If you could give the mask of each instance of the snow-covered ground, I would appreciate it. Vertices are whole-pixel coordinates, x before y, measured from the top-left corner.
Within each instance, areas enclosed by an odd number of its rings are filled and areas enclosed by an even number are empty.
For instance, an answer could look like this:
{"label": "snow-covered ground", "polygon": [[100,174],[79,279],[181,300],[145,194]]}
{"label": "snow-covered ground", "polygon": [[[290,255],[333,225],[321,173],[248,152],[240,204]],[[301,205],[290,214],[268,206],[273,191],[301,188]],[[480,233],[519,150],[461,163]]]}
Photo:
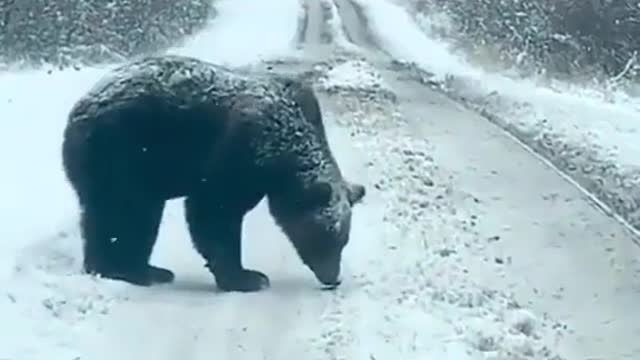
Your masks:
{"label": "snow-covered ground", "polygon": [[431,35],[432,26],[441,26],[440,14],[409,14],[404,7],[408,1],[400,0],[353,0],[361,6],[382,46],[398,59],[413,63],[429,73],[430,80],[440,82],[443,88],[456,98],[489,117],[497,124],[515,135],[522,141],[551,160],[557,167],[568,173],[586,188],[618,213],[640,233],[640,100],[634,99],[617,92],[605,92],[565,83],[519,79],[515,80],[501,74],[491,73],[470,65],[460,56],[452,53],[448,44]]}
{"label": "snow-covered ground", "polygon": [[[519,207],[511,204],[530,200],[531,187],[520,196],[513,182],[503,194],[484,184],[464,184],[464,175],[480,171],[466,166],[485,166],[495,160],[473,161],[447,148],[456,137],[426,132],[415,120],[415,114],[452,114],[448,123],[469,123],[469,116],[434,98],[416,105],[393,94],[416,93],[410,88],[400,91],[401,81],[387,82],[373,64],[363,59],[329,59],[315,67],[321,74],[317,83],[330,142],[340,165],[349,178],[368,185],[367,200],[354,211],[352,240],[345,252],[344,283],[336,292],[322,292],[270,218],[263,203],[249,215],[244,227],[246,264],[270,274],[272,288],[256,294],[217,294],[212,280],[189,243],[180,200],[168,204],[153,262],[175,270],[177,277],[175,284],[145,288],[93,278],[80,273],[80,244],[76,200],[62,173],[60,154],[61,134],[69,108],[110,66],[62,71],[36,71],[0,74],[0,162],[3,166],[0,213],[0,289],[0,359],[22,360],[113,359],[323,359],[434,359],[476,360],[550,359],[573,345],[564,344],[565,325],[525,302],[518,304],[503,286],[513,270],[554,264],[569,269],[548,281],[554,285],[573,278],[581,290],[608,288],[605,271],[594,275],[594,284],[583,283],[585,276],[565,274],[589,264],[598,271],[608,261],[594,258],[601,250],[592,243],[594,229],[586,236],[577,260],[566,257],[567,249],[558,244],[557,257],[532,252],[555,240],[556,233],[581,234],[580,225],[546,224],[539,213],[564,214],[557,208],[540,201]],[[219,14],[208,29],[170,51],[240,67],[268,59],[302,60],[304,51],[294,43],[302,7],[298,0],[216,0]],[[399,12],[382,1],[366,0],[371,23],[386,30],[375,33],[385,40],[385,47],[399,58],[412,60],[438,74],[476,74],[430,39]],[[567,186],[523,153],[506,147],[504,153],[545,183]],[[603,232],[619,234],[606,243],[617,257],[618,242],[628,239],[590,209],[578,209],[585,221],[596,219]],[[578,293],[570,285],[559,307],[592,310],[590,299],[577,307]],[[621,256],[614,259],[621,268],[617,289],[628,290],[629,266]],[[540,283],[549,273],[524,278],[515,288]],[[628,308],[602,309],[604,316],[615,317]],[[336,16],[328,25],[337,33],[342,25]],[[501,172],[511,166],[503,159],[495,159]],[[586,319],[571,319],[573,328],[590,321]],[[506,202],[488,198],[492,190],[495,197],[512,197]],[[521,237],[526,245],[499,238]],[[618,327],[607,331],[624,340]],[[459,136],[472,147],[481,142]],[[471,193],[484,185],[480,200]],[[600,294],[604,304],[616,294]],[[501,137],[491,138],[500,153]],[[579,208],[584,200],[565,201]],[[527,216],[533,217],[536,228],[529,227]],[[502,182],[482,176],[490,184]],[[346,41],[344,36],[336,36],[338,44]],[[525,229],[504,230],[508,225]],[[583,346],[590,349],[599,346],[589,343]],[[547,294],[557,289],[540,289]]]}
{"label": "snow-covered ground", "polygon": [[[491,257],[491,234],[476,229],[481,211],[477,198],[454,183],[449,167],[440,163],[450,159],[433,157],[436,152],[434,144],[413,128],[410,119],[403,113],[402,104],[387,94],[392,88],[370,64],[362,60],[348,60],[330,69],[320,81],[335,103],[327,108],[327,117],[348,130],[355,148],[367,155],[365,161],[370,194],[381,199],[377,213],[367,213],[363,216],[374,217],[382,235],[376,239],[366,238],[366,244],[355,244],[351,250],[350,265],[359,271],[370,273],[361,276],[374,283],[362,289],[371,297],[358,300],[364,310],[349,314],[348,323],[361,321],[366,317],[380,337],[372,339],[375,358],[480,359],[507,359],[516,358],[551,359],[557,355],[558,346],[555,342],[563,333],[553,328],[559,324],[534,313],[517,302],[510,293],[498,290],[485,282],[485,277],[493,277],[496,283],[501,271]],[[376,306],[386,303],[385,298],[393,298],[396,305],[374,310]],[[360,262],[371,252],[379,255],[365,263]],[[368,332],[363,329],[355,337],[360,338]]]}
{"label": "snow-covered ground", "polygon": [[215,7],[218,14],[208,27],[176,48],[169,50],[169,53],[176,53],[222,64],[238,66],[247,65],[263,60],[286,57],[290,58],[295,57],[299,54],[293,48],[301,9],[297,0],[268,1],[260,1],[256,2],[245,0],[235,1],[224,0],[216,2]]}

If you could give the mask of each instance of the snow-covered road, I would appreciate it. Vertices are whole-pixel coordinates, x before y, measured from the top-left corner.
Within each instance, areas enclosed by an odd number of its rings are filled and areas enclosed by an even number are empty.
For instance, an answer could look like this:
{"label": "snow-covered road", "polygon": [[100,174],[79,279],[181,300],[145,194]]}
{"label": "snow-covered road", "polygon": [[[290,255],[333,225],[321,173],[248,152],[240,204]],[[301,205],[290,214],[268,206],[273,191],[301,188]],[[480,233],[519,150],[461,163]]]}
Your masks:
{"label": "snow-covered road", "polygon": [[[457,104],[419,79],[416,70],[392,61],[391,37],[406,38],[406,24],[387,24],[386,39],[380,39],[358,4],[345,0],[220,0],[215,4],[220,13],[207,30],[170,51],[263,71],[304,72],[316,83],[333,151],[347,176],[368,186],[366,202],[354,212],[352,240],[345,253],[344,284],[334,292],[323,292],[271,220],[263,203],[249,215],[245,224],[244,263],[269,274],[273,287],[260,293],[242,294],[219,293],[189,242],[180,201],[171,202],[166,211],[153,261],[175,270],[177,277],[175,284],[145,288],[91,278],[79,272],[80,249],[75,200],[61,170],[59,148],[66,114],[73,102],[105,71],[98,68],[47,73],[43,71],[0,75],[0,161],[7,186],[0,189],[3,222],[0,273],[0,359],[22,360],[113,359],[261,359],[430,360],[595,359],[618,360],[640,358],[640,309],[640,253],[627,230],[590,201],[577,187],[492,124]],[[436,52],[425,49],[425,58]]]}

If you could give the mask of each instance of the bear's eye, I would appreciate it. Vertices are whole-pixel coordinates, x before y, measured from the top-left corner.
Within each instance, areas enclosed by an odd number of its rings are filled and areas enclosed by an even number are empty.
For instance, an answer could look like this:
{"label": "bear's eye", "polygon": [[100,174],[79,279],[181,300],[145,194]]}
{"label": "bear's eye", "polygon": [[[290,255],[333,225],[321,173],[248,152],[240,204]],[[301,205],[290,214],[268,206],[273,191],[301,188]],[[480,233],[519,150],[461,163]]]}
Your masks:
{"label": "bear's eye", "polygon": [[339,226],[340,226],[337,232],[337,238],[338,238],[341,245],[344,246],[346,245],[349,239],[351,224],[351,215],[349,214],[340,222]]}

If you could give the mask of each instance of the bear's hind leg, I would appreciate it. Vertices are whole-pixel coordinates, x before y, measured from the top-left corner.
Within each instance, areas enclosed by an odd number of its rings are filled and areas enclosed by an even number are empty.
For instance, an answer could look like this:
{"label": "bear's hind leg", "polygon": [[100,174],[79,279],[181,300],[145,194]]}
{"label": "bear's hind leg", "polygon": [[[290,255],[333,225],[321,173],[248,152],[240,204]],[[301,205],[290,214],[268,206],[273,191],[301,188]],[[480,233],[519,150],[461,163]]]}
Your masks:
{"label": "bear's hind leg", "polygon": [[258,271],[246,269],[241,264],[241,233],[244,214],[212,203],[210,200],[193,196],[185,199],[185,211],[191,237],[195,248],[206,259],[206,266],[214,275],[218,288],[223,291],[253,292],[269,287],[269,278],[264,274]]}
{"label": "bear's hind leg", "polygon": [[101,196],[93,201],[83,201],[81,225],[84,241],[84,266],[86,272],[115,280],[122,280],[137,285],[148,286],[154,283],[167,283],[173,281],[175,275],[169,270],[149,265],[149,259],[157,237],[164,206],[164,201],[152,201],[137,199],[120,199],[116,196]]}

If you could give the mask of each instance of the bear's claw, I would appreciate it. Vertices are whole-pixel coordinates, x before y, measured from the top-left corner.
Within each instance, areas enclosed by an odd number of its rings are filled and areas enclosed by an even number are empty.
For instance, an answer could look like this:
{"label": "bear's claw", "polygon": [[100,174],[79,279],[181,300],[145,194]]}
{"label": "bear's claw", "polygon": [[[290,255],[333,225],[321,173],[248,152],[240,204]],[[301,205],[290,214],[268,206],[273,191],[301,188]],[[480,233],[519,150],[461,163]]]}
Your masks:
{"label": "bear's claw", "polygon": [[244,269],[236,272],[225,274],[216,274],[215,276],[217,285],[220,290],[225,291],[252,292],[259,291],[264,289],[270,287],[270,280],[265,274],[258,271]]}
{"label": "bear's claw", "polygon": [[161,284],[174,282],[175,276],[173,272],[167,269],[150,265],[149,266],[149,276],[151,283]]}
{"label": "bear's claw", "polygon": [[143,271],[100,271],[92,269],[86,271],[92,275],[96,275],[106,279],[124,281],[134,285],[143,286],[150,286],[154,284],[162,284],[171,282],[176,278],[173,272],[167,269],[150,265]]}

